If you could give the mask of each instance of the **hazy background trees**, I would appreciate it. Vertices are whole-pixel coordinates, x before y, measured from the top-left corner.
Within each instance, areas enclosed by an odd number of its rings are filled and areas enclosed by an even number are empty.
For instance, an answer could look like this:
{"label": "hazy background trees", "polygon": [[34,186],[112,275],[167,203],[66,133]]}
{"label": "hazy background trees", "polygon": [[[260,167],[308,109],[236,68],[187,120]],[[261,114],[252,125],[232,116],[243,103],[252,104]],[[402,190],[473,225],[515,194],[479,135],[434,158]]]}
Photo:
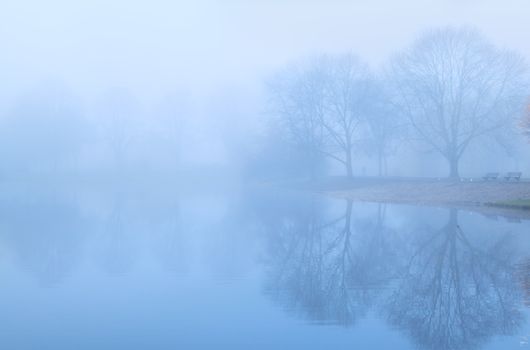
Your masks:
{"label": "hazy background trees", "polygon": [[322,122],[324,110],[324,91],[327,77],[322,62],[325,58],[321,58],[302,63],[298,66],[287,67],[270,83],[271,101],[271,112],[279,119],[273,120],[272,131],[280,130],[279,134],[296,149],[300,150],[309,161],[311,178],[315,176],[318,161],[322,154],[327,154],[325,147],[325,131]]}
{"label": "hazy background trees", "polygon": [[104,93],[98,103],[98,107],[96,112],[101,120],[101,127],[100,131],[103,141],[108,147],[109,152],[112,156],[112,162],[118,170],[122,169],[125,165],[128,152],[134,139],[139,137],[142,130],[139,124],[140,107],[138,102],[132,94],[127,89],[119,88],[114,88]]}
{"label": "hazy background trees", "polygon": [[[205,182],[231,177],[236,182],[244,175],[251,178],[314,178],[332,175],[442,176],[444,161],[449,165],[451,177],[459,177],[462,164],[466,176],[479,177],[490,171],[525,171],[528,151],[523,146],[515,118],[521,115],[529,92],[524,60],[516,54],[496,48],[474,30],[458,28],[443,28],[428,32],[386,64],[366,64],[353,53],[335,53],[307,56],[279,70],[262,90],[242,86],[215,88],[200,96],[184,86],[169,88],[156,94],[150,99],[125,84],[99,90],[89,97],[78,88],[50,82],[32,85],[0,110],[2,168],[4,177],[13,177],[15,172],[43,178],[44,173],[67,174],[81,173],[92,179],[96,177],[120,181],[131,176],[146,179],[155,176],[175,179],[184,173],[191,181],[203,177]],[[528,124],[526,116],[519,125],[527,136]],[[423,151],[435,151],[441,157],[435,157]],[[512,145],[509,154],[503,153],[507,145]],[[476,156],[489,153],[489,159]]]}
{"label": "hazy background trees", "polygon": [[369,110],[366,116],[368,131],[365,135],[365,139],[363,151],[370,157],[376,156],[377,161],[377,173],[379,176],[388,175],[388,157],[396,152],[397,148],[406,136],[406,124],[395,111],[395,107],[392,103],[388,86],[384,80],[380,80],[374,82],[376,87],[373,92]]}
{"label": "hazy background trees", "polygon": [[17,99],[5,117],[0,122],[0,147],[1,161],[4,177],[13,178],[27,177],[31,174],[39,174],[44,177],[48,177],[53,174],[71,174],[78,170],[79,159],[90,134],[90,125],[86,118],[81,100],[64,85],[56,82],[48,81],[34,87]]}
{"label": "hazy background trees", "polygon": [[363,133],[368,132],[363,128],[374,105],[379,97],[375,90],[376,85],[367,65],[351,54],[340,55],[319,56],[301,64],[297,67],[289,67],[281,73],[270,86],[272,110],[279,119],[279,123],[286,131],[288,137],[296,146],[306,150],[315,159],[322,155],[341,164],[349,178],[353,176],[354,149],[360,149]]}

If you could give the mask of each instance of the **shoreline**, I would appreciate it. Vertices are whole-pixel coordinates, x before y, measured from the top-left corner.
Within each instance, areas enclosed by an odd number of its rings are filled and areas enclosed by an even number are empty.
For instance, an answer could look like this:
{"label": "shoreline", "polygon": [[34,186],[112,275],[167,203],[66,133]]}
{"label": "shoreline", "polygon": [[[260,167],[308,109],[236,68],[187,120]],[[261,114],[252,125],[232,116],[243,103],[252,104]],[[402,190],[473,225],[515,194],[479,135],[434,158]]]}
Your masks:
{"label": "shoreline", "polygon": [[482,213],[486,215],[499,215],[516,218],[530,219],[530,181],[526,180],[516,181],[485,181],[481,179],[465,179],[459,180],[424,178],[356,178],[352,179],[340,178],[328,178],[309,182],[297,182],[296,187],[328,196],[361,202],[380,202],[409,205],[443,207],[453,207]]}

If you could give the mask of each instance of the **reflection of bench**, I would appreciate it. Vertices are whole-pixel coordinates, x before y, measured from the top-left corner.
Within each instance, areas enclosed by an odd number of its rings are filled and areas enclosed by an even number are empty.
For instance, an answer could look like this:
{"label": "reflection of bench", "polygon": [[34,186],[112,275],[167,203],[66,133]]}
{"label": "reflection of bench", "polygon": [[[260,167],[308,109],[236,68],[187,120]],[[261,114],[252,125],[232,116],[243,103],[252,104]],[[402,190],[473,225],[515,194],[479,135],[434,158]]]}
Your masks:
{"label": "reflection of bench", "polygon": [[499,174],[500,173],[487,173],[484,177],[483,175],[483,179],[486,181],[492,180],[496,180],[498,178]]}
{"label": "reflection of bench", "polygon": [[520,172],[508,172],[504,177],[504,178],[506,181],[510,181],[510,179],[512,179],[516,181],[519,181],[522,175],[522,173]]}

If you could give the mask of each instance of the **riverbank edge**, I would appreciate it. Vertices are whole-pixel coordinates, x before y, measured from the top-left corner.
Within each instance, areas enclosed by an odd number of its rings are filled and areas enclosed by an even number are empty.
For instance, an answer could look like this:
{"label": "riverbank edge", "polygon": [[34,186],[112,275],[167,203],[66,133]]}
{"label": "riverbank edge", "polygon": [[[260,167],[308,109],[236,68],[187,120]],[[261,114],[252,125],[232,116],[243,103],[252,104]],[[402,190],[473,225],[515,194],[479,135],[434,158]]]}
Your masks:
{"label": "riverbank edge", "polygon": [[488,216],[503,216],[516,219],[530,219],[530,180],[525,180],[508,182],[504,181],[488,181],[470,178],[458,180],[431,178],[358,178],[349,179],[341,177],[337,178],[326,178],[310,181],[291,181],[281,184],[287,187],[337,198],[359,202],[386,203],[420,206],[449,207],[478,212]]}

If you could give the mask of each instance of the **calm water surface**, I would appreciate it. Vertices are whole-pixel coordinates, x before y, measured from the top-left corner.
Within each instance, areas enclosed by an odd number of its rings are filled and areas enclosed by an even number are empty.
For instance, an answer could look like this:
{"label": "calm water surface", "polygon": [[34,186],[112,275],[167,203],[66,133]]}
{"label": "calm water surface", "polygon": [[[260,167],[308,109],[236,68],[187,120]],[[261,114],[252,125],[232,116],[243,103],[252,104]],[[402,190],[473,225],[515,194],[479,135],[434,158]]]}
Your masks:
{"label": "calm water surface", "polygon": [[50,186],[43,189],[19,185],[3,189],[0,200],[0,275],[2,282],[0,304],[0,349],[316,349],[530,349],[530,223],[458,210],[362,203],[270,191],[235,191],[224,193],[185,195],[162,190],[61,188]]}

